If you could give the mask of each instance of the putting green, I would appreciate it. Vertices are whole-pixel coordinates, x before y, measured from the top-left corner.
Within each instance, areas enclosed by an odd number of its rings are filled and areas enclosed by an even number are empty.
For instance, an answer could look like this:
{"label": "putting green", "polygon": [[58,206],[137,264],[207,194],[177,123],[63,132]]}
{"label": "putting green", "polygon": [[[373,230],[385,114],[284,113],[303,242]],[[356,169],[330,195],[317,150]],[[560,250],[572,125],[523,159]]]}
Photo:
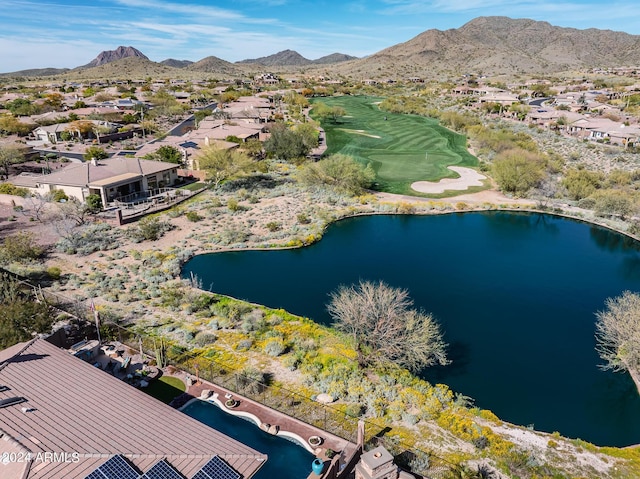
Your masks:
{"label": "putting green", "polygon": [[444,178],[458,178],[457,174],[446,167],[451,166],[476,167],[479,161],[466,150],[466,137],[445,128],[433,119],[412,115],[387,113],[377,108],[381,98],[358,96],[343,96],[313,99],[313,101],[344,108],[346,114],[335,123],[330,119],[321,123],[327,138],[327,155],[338,153],[347,154],[366,164],[371,164],[376,174],[375,190],[409,195],[424,196],[411,189],[410,185],[417,181],[438,181]]}

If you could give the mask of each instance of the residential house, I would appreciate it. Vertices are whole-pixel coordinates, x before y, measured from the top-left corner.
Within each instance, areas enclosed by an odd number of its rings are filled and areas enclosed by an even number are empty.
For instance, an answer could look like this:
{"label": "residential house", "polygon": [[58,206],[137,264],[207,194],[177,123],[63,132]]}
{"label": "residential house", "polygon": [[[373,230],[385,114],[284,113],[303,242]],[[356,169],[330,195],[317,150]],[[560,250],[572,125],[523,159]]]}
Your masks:
{"label": "residential house", "polygon": [[525,121],[531,124],[543,127],[548,128],[559,123],[564,123],[565,127],[579,120],[586,118],[585,116],[579,113],[571,111],[540,108],[532,108],[527,114]]}
{"label": "residential house", "polygon": [[605,118],[585,118],[572,123],[568,130],[570,134],[581,138],[623,146],[633,146],[637,144],[640,138],[640,129],[637,125],[631,126]]}
{"label": "residential house", "polygon": [[210,478],[202,470],[207,464],[215,466],[227,478],[251,478],[267,460],[267,456],[186,415],[43,339],[38,338],[25,343],[21,343],[0,352],[0,455],[8,460],[0,461],[0,477],[10,479],[118,479],[150,477]]}
{"label": "residential house", "polygon": [[504,92],[506,93],[493,93],[486,95],[481,96],[478,101],[481,103],[496,103],[504,106],[508,106],[514,104],[520,103],[520,99],[515,95],[511,94]]}
{"label": "residential house", "polygon": [[[33,134],[37,142],[55,144],[61,142],[63,132],[68,132],[74,135],[80,135],[80,132],[74,131],[72,125],[69,121],[64,123],[60,123],[44,126],[40,126],[33,130]],[[118,124],[99,120],[85,120],[93,123],[95,129],[100,128],[106,128],[111,132],[115,132],[119,126]]]}
{"label": "residential house", "polygon": [[178,178],[177,170],[179,165],[171,163],[134,158],[120,157],[111,158],[81,163],[74,163],[67,167],[50,174],[41,175],[23,174],[17,177],[12,181],[15,185],[27,188],[33,192],[43,195],[56,190],[63,190],[67,196],[84,202],[90,194],[98,194],[101,198],[104,206],[115,200],[136,193],[143,195],[155,189],[173,186]]}

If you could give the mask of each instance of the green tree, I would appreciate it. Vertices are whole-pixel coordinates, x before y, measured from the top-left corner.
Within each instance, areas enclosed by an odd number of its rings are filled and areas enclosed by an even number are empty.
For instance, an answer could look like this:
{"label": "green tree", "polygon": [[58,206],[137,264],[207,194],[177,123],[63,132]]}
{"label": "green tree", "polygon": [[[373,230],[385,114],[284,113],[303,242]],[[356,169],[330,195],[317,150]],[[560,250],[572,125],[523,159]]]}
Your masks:
{"label": "green tree", "polygon": [[40,258],[44,253],[44,249],[36,243],[32,234],[22,232],[6,237],[0,245],[0,262],[7,264],[14,262],[28,262]]}
{"label": "green tree", "polygon": [[17,146],[11,145],[0,145],[0,168],[2,168],[5,179],[9,177],[9,169],[12,165],[24,162],[24,155],[21,150]]}
{"label": "green tree", "polygon": [[103,208],[101,196],[97,194],[92,194],[88,195],[85,201],[86,206],[90,213],[94,214],[100,212]]}
{"label": "green tree", "polygon": [[597,344],[596,349],[605,363],[601,368],[606,370],[621,371],[628,371],[634,380],[640,394],[640,294],[624,291],[619,297],[609,298],[605,301],[605,309],[596,313],[596,336]]}
{"label": "green tree", "polygon": [[264,159],[264,154],[265,154],[262,142],[255,138],[251,138],[246,141],[239,146],[244,151],[253,159],[259,161]]}
{"label": "green tree", "polygon": [[145,156],[148,159],[172,163],[177,164],[183,164],[184,158],[181,150],[171,145],[163,145],[154,152]]}
{"label": "green tree", "polygon": [[4,132],[8,134],[16,134],[20,136],[25,136],[31,132],[36,126],[35,124],[31,123],[26,123],[22,122],[17,118],[10,114],[0,114],[0,132]]}
{"label": "green tree", "polygon": [[90,136],[93,133],[96,126],[92,121],[86,120],[78,120],[70,122],[66,129],[69,133],[78,135],[79,139],[86,138]]}
{"label": "green tree", "polygon": [[302,166],[298,173],[298,179],[301,183],[309,185],[325,185],[330,186],[343,193],[354,195],[359,194],[365,189],[371,186],[375,178],[375,174],[370,165],[365,166],[351,157],[343,154],[334,154],[327,158],[321,160],[316,163],[308,163]]}
{"label": "green tree", "polygon": [[413,302],[409,297],[407,290],[390,287],[383,282],[375,283],[362,280],[357,286],[342,286],[332,294],[328,310],[334,320],[334,327],[352,337],[358,356],[359,366],[365,366],[373,362],[392,361],[401,366],[414,371],[436,364],[444,365],[448,363],[445,351],[446,347],[439,325],[431,315],[411,309]]}
{"label": "green tree", "polygon": [[335,106],[331,107],[322,102],[316,102],[313,106],[312,112],[314,116],[319,118],[322,121],[326,121],[330,118],[335,123],[338,119],[346,114],[346,110],[339,106]]}
{"label": "green tree", "polygon": [[595,201],[594,210],[598,216],[619,216],[622,220],[633,212],[634,206],[633,202],[627,193],[619,190],[602,190],[597,192],[592,196]]}
{"label": "green tree", "polygon": [[27,116],[37,114],[40,110],[38,106],[27,99],[18,98],[5,104],[5,108],[9,110],[13,115],[18,116]]}
{"label": "green tree", "polygon": [[52,109],[57,110],[61,109],[63,105],[64,96],[59,93],[50,93],[45,96],[44,105]]}
{"label": "green tree", "polygon": [[136,227],[132,231],[132,235],[136,240],[141,241],[146,240],[153,241],[157,240],[161,237],[168,231],[172,229],[172,225],[167,222],[161,221],[157,218],[153,217],[145,217],[139,221]]}
{"label": "green tree", "polygon": [[154,107],[150,112],[150,115],[154,117],[162,116],[170,118],[184,113],[184,108],[173,95],[165,90],[159,90],[156,94],[151,96],[149,100]]}
{"label": "green tree", "polygon": [[195,125],[197,129],[199,125],[202,120],[209,116],[213,113],[211,109],[202,109],[204,110],[199,110],[194,113]]}
{"label": "green tree", "polygon": [[578,200],[585,198],[593,194],[597,189],[601,188],[604,178],[602,174],[598,172],[594,172],[583,169],[570,169],[565,175],[562,184],[567,190],[568,194],[571,199]]}
{"label": "green tree", "polygon": [[85,152],[83,156],[86,161],[90,161],[93,159],[98,160],[105,159],[109,157],[108,153],[102,148],[98,146],[90,146]]}
{"label": "green tree", "polygon": [[275,124],[271,129],[271,135],[264,143],[264,149],[269,154],[280,160],[289,161],[305,157],[309,152],[311,148],[306,144],[304,135],[292,130],[283,124]]}
{"label": "green tree", "polygon": [[539,155],[522,149],[514,149],[500,153],[497,157],[492,166],[492,173],[494,178],[502,191],[522,196],[539,183],[544,178],[544,165],[542,160]]}
{"label": "green tree", "polygon": [[319,141],[319,131],[313,123],[299,123],[293,128],[296,133],[302,136],[303,141],[305,145],[312,149],[318,147]]}
{"label": "green tree", "polygon": [[19,342],[31,339],[34,333],[43,333],[50,332],[55,317],[54,313],[46,303],[33,301],[29,291],[6,273],[0,273],[0,351]]}
{"label": "green tree", "polygon": [[245,174],[251,171],[255,164],[246,153],[235,148],[231,150],[225,149],[221,149],[212,145],[202,149],[200,153],[195,159],[199,169],[206,172],[208,180],[212,182],[215,188],[223,181],[232,177]]}

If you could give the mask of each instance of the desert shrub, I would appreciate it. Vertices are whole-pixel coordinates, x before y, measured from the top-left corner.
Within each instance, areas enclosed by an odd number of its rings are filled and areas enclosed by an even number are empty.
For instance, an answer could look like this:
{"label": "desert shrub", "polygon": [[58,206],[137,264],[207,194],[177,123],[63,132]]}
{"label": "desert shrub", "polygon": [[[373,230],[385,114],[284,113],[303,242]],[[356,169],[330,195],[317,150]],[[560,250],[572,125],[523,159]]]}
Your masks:
{"label": "desert shrub", "polygon": [[215,342],[217,339],[217,335],[207,332],[202,331],[195,334],[194,341],[197,346],[203,347]]}
{"label": "desert shrub", "polygon": [[595,207],[596,201],[594,198],[590,197],[586,198],[583,198],[578,201],[577,206],[584,209],[592,209]]}
{"label": "desert shrub", "polygon": [[75,229],[56,243],[56,248],[68,254],[74,254],[87,255],[97,251],[104,251],[118,248],[120,244],[118,240],[120,236],[120,231],[105,223],[96,223],[82,226]]}
{"label": "desert shrub", "polygon": [[47,268],[46,272],[50,279],[55,280],[56,280],[60,279],[61,275],[61,268],[54,266]]}
{"label": "desert shrub", "polygon": [[224,229],[217,234],[218,241],[224,245],[228,245],[236,243],[241,243],[247,240],[249,236],[249,233],[238,227],[233,226]]}
{"label": "desert shrub", "polygon": [[63,190],[54,190],[52,194],[52,200],[56,202],[60,202],[62,200],[66,201],[67,199],[68,201],[68,197],[66,194]]}
{"label": "desert shrub", "polygon": [[405,202],[401,202],[397,204],[396,211],[400,214],[413,214],[415,211],[415,207],[413,204]]}
{"label": "desert shrub", "polygon": [[202,220],[203,218],[200,214],[194,211],[188,211],[185,216],[190,221],[194,222],[198,222]]}
{"label": "desert shrub", "polygon": [[44,253],[44,249],[35,242],[32,234],[28,233],[17,233],[4,239],[0,246],[0,262],[4,263],[29,261],[39,259]]}
{"label": "desert shrub", "polygon": [[270,356],[275,357],[280,356],[284,352],[286,348],[284,343],[281,339],[273,338],[266,343],[263,348],[264,352]]}
{"label": "desert shrub", "polygon": [[301,361],[300,360],[296,355],[288,355],[282,359],[282,365],[291,371],[296,371],[299,366]]}
{"label": "desert shrub", "polygon": [[489,440],[486,436],[482,435],[472,439],[472,443],[473,443],[475,447],[481,450],[486,448],[489,444]]}
{"label": "desert shrub", "polygon": [[250,339],[243,339],[237,343],[236,348],[237,351],[246,351],[250,349],[254,342]]}
{"label": "desert shrub", "polygon": [[492,166],[492,171],[494,178],[503,192],[513,193],[517,195],[524,195],[541,181],[544,176],[544,160],[539,154],[520,148],[501,152],[497,157]]}
{"label": "desert shrub", "polygon": [[369,187],[373,182],[375,178],[375,173],[370,165],[364,165],[353,158],[349,156],[341,154],[335,154],[316,163],[309,163],[303,166],[298,172],[298,180],[302,183],[309,186],[322,185],[330,186],[340,192],[352,195],[360,194],[364,189]]}
{"label": "desert shrub", "polygon": [[29,194],[29,190],[26,188],[18,187],[10,183],[0,183],[0,194],[4,194],[22,197],[27,197]]}
{"label": "desert shrub", "polygon": [[240,208],[238,201],[234,198],[230,198],[227,202],[227,207],[231,212],[235,212],[239,210]]}
{"label": "desert shrub", "polygon": [[345,410],[346,414],[352,417],[359,417],[363,414],[364,410],[362,405],[357,403],[352,403],[348,404]]}
{"label": "desert shrub", "polygon": [[272,221],[265,224],[266,228],[271,232],[275,232],[280,230],[281,228],[282,227],[280,222]]}
{"label": "desert shrub", "polygon": [[299,213],[297,216],[297,219],[298,223],[303,224],[308,224],[312,221],[311,220],[307,214],[303,213]]}
{"label": "desert shrub", "polygon": [[593,196],[595,203],[594,210],[597,216],[619,216],[623,219],[632,213],[633,209],[633,203],[630,197],[621,191],[615,190],[608,190],[604,191],[598,191]]}
{"label": "desert shrub", "polygon": [[413,425],[417,424],[417,423],[419,419],[416,415],[408,413],[409,412],[404,412],[402,415],[402,420],[408,424]]}
{"label": "desert shrub", "polygon": [[163,236],[167,232],[174,228],[170,223],[161,221],[157,218],[146,217],[140,220],[136,226],[129,230],[134,241],[140,242],[145,240],[154,241]]}
{"label": "desert shrub", "polygon": [[94,214],[99,212],[103,209],[102,199],[100,195],[96,194],[92,194],[87,196],[85,203],[86,207],[89,212]]}
{"label": "desert shrub", "polygon": [[585,198],[591,195],[602,186],[603,176],[600,172],[594,172],[582,169],[572,169],[567,172],[564,179],[562,180],[562,184],[567,190],[568,194],[571,199],[578,200]]}
{"label": "desert shrub", "polygon": [[267,377],[265,373],[252,366],[247,366],[237,377],[240,390],[250,394],[257,394],[263,391],[267,383]]}

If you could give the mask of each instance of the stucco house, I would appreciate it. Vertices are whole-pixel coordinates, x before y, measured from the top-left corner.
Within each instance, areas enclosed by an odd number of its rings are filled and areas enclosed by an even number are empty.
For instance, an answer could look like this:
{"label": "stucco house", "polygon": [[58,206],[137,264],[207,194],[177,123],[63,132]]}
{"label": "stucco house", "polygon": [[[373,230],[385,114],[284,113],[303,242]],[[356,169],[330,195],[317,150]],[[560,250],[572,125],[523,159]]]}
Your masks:
{"label": "stucco house", "polygon": [[[73,129],[72,123],[68,122],[63,123],[59,123],[46,126],[37,127],[33,132],[36,141],[55,144],[62,141],[62,133],[66,131],[74,135],[80,134],[78,131]],[[94,124],[94,128],[104,128],[111,132],[117,131],[118,124],[100,120],[84,120]]]}
{"label": "stucco house", "polygon": [[34,193],[43,195],[56,190],[63,190],[67,196],[83,201],[91,194],[98,194],[102,199],[102,204],[107,205],[114,200],[136,193],[143,195],[155,189],[173,186],[178,178],[177,172],[179,165],[171,163],[134,158],[120,157],[111,158],[82,163],[74,163],[63,169],[47,175],[24,174],[17,177],[11,182],[16,185],[27,188]]}

